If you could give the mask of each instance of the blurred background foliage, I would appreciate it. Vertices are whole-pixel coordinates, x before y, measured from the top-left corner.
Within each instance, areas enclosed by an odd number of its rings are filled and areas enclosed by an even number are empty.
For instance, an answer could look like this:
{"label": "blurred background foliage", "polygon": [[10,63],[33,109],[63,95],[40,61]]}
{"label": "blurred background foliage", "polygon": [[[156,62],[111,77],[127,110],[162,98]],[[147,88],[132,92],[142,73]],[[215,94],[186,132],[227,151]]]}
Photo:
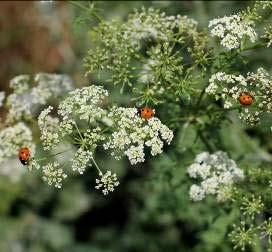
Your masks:
{"label": "blurred background foliage", "polygon": [[[0,166],[0,252],[42,252],[69,251],[73,252],[144,251],[148,252],[167,251],[227,252],[234,250],[226,237],[231,224],[239,218],[238,210],[232,210],[226,205],[221,205],[211,199],[198,203],[192,203],[188,196],[188,190],[191,183],[186,174],[186,168],[192,161],[196,153],[206,148],[198,141],[194,143],[195,132],[185,125],[175,138],[175,142],[158,158],[151,158],[142,165],[132,168],[127,161],[115,161],[102,153],[97,153],[97,160],[102,167],[109,167],[120,176],[121,184],[114,193],[106,197],[93,190],[95,183],[94,173],[89,171],[83,175],[68,179],[61,190],[50,188],[34,173],[29,174],[15,159]],[[89,17],[79,9],[68,2],[42,1],[1,1],[0,6],[0,90],[9,93],[8,80],[17,74],[43,72],[68,73],[75,81],[77,86],[88,85],[89,81],[84,76],[82,60],[91,44],[91,29],[97,24],[96,20]],[[95,5],[100,15],[107,20],[114,18],[125,19],[134,8],[149,7],[159,8],[169,14],[177,14],[186,15],[197,20],[201,29],[207,29],[208,21],[216,17],[235,13],[252,3],[245,1],[97,1]],[[260,159],[271,161],[272,145],[271,139],[267,139],[267,132],[264,128],[244,129],[234,116],[233,123],[218,131],[219,138],[235,160],[244,153],[248,153],[248,160],[258,153]],[[251,51],[252,67],[263,65],[271,71],[271,54],[267,54],[264,49],[257,52]],[[126,97],[121,97],[118,90],[113,99],[122,104],[126,102]],[[258,243],[253,251],[262,251]],[[91,81],[97,83],[97,79],[91,77]],[[81,3],[87,5],[87,1]]]}

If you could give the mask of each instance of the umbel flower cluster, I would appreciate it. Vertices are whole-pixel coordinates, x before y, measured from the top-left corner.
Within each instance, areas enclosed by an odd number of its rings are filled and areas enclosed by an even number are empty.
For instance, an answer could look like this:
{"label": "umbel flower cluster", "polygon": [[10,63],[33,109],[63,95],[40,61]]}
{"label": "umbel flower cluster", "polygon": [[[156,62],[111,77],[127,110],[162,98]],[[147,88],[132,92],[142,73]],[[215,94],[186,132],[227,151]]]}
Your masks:
{"label": "umbel flower cluster", "polygon": [[[55,116],[51,115],[53,110],[52,105],[42,111],[38,119],[38,123],[41,133],[41,138],[45,151],[55,150],[59,144],[65,142],[70,142],[79,147],[71,159],[72,169],[82,175],[86,168],[92,164],[96,167],[101,178],[97,180],[98,185],[95,187],[101,189],[105,195],[114,189],[119,183],[115,174],[107,171],[104,175],[96,163],[93,156],[97,146],[103,146],[104,150],[109,150],[112,156],[119,160],[125,154],[132,165],[145,161],[145,147],[149,147],[153,156],[161,153],[164,143],[170,144],[173,137],[173,132],[156,117],[148,119],[141,118],[136,108],[112,107],[106,108],[106,100],[108,93],[103,87],[91,85],[80,89],[76,89],[68,93],[68,96],[60,103]],[[67,177],[63,173],[63,169],[58,169],[59,173],[52,168],[59,166],[55,163],[47,165],[42,168],[44,181],[45,179],[50,184],[54,184],[57,188],[61,187],[61,180]]]}
{"label": "umbel flower cluster", "polygon": [[162,153],[163,149],[164,141],[168,144],[172,143],[173,133],[168,127],[161,123],[161,122],[158,118],[154,117],[146,121],[140,117],[137,109],[133,108],[113,107],[110,111],[108,115],[108,119],[115,123],[114,124],[113,127],[117,129],[111,134],[109,138],[104,145],[104,148],[111,150],[111,154],[118,159],[124,154],[128,157],[132,165],[136,164],[140,162],[144,162],[145,158],[144,150],[145,146],[151,148],[151,155],[155,156],[156,155]]}
{"label": "umbel flower cluster", "polygon": [[[260,116],[265,113],[272,113],[272,81],[271,77],[265,69],[259,68],[256,73],[248,73],[245,77],[242,75],[227,74],[223,72],[214,73],[209,80],[209,85],[206,89],[206,93],[210,94],[214,96],[216,100],[222,99],[224,103],[224,108],[227,109],[239,106],[240,109],[240,113],[239,117],[249,125],[254,125],[260,121]],[[243,101],[241,99],[243,95],[249,96],[252,101],[248,104],[243,104]],[[241,101],[243,106],[240,106]]]}
{"label": "umbel flower cluster", "polygon": [[224,47],[230,50],[232,49],[236,49],[240,47],[243,38],[248,38],[253,44],[257,39],[257,34],[254,29],[254,22],[252,21],[246,20],[240,15],[232,15],[230,16],[226,16],[222,18],[213,19],[209,23],[210,32],[213,37],[218,37],[220,40],[220,44]]}
{"label": "umbel flower cluster", "polygon": [[40,73],[34,76],[26,75],[20,75],[13,78],[10,82],[10,87],[14,92],[6,97],[4,92],[0,92],[0,105],[7,109],[7,115],[5,120],[1,120],[0,135],[0,148],[1,152],[0,157],[0,163],[4,161],[8,158],[18,154],[18,150],[22,147],[26,146],[31,149],[32,154],[35,155],[35,145],[33,142],[32,132],[28,125],[21,120],[24,119],[31,119],[37,111],[39,105],[42,105],[49,101],[50,98],[59,97],[65,92],[72,89],[72,81],[68,76],[64,75]]}
{"label": "umbel flower cluster", "polygon": [[28,146],[30,147],[34,155],[35,153],[35,145],[33,141],[32,133],[28,126],[22,122],[19,122],[13,126],[7,127],[5,128],[0,131],[0,163],[1,163],[10,157],[17,155],[19,149],[23,146]]}
{"label": "umbel flower cluster", "polygon": [[[67,75],[63,75],[42,73],[37,73],[33,78],[29,75],[21,75],[17,76],[10,81],[10,87],[14,92],[8,96],[6,101],[9,111],[7,121],[12,122],[16,120],[25,119],[31,118],[36,113],[39,106],[44,105],[52,98],[60,97],[65,93],[73,89],[72,81]],[[30,84],[33,82],[33,85]]]}
{"label": "umbel flower cluster", "polygon": [[[157,116],[157,110],[171,127],[182,133],[171,153],[163,164],[168,175],[176,169],[171,169],[181,159],[179,144],[193,147],[192,142],[199,143],[198,147],[205,146],[208,151],[228,148],[222,140],[216,138],[220,132],[224,137],[226,117],[222,116],[228,110],[238,109],[240,118],[249,125],[254,125],[260,121],[261,117],[272,112],[272,85],[271,76],[262,68],[243,74],[237,74],[237,69],[231,66],[239,65],[243,50],[250,50],[256,47],[271,46],[271,28],[264,29],[264,36],[256,35],[257,27],[253,20],[258,15],[249,9],[250,17],[243,13],[215,19],[210,21],[209,25],[211,36],[219,39],[222,47],[229,49],[219,53],[208,45],[208,35],[205,31],[199,32],[196,21],[185,16],[169,16],[157,10],[144,8],[130,15],[126,21],[103,21],[93,30],[91,48],[85,59],[86,73],[97,74],[102,84],[106,81],[114,85],[120,85],[120,89],[130,98],[129,104],[137,104],[130,107],[109,104],[109,93],[104,87],[93,85],[74,89],[70,78],[65,75],[58,75],[41,73],[34,76],[20,75],[11,80],[10,86],[14,92],[5,98],[5,93],[0,92],[0,106],[4,105],[8,110],[7,116],[0,129],[0,164],[17,154],[20,148],[29,149],[31,154],[26,163],[28,170],[36,169],[41,171],[43,180],[55,188],[61,188],[67,177],[73,174],[83,175],[89,167],[98,171],[94,187],[105,195],[113,192],[120,182],[115,172],[107,168],[100,168],[95,159],[96,153],[100,151],[118,160],[124,157],[133,165],[142,165],[148,157],[152,158],[162,153],[164,148],[172,142],[174,134]],[[230,236],[236,248],[244,248],[252,243],[257,229],[248,223],[254,221],[266,208],[267,198],[260,193],[255,196],[248,196],[256,187],[258,182],[243,195],[242,184],[245,174],[225,152],[219,151],[212,153],[204,151],[196,156],[194,163],[187,167],[187,174],[197,182],[190,187],[189,196],[193,201],[200,201],[213,194],[219,203],[230,199],[239,206],[238,210],[247,222],[235,227]],[[34,118],[38,117],[38,124],[44,156],[39,157],[35,153],[35,147],[30,126],[36,127]],[[258,226],[259,234],[271,242],[272,232],[272,221],[269,217]],[[175,198],[176,182],[183,173],[170,182],[166,181],[168,187],[172,186],[170,195]],[[151,116],[143,117],[137,106],[143,105],[157,108],[148,108]],[[261,180],[270,191],[271,177],[264,172]],[[261,152],[261,158],[269,160],[270,154]],[[248,173],[247,182],[257,178]],[[250,138],[241,129],[241,142],[244,137]],[[243,149],[238,157],[245,161]],[[257,43],[251,48],[245,47],[249,43]],[[208,87],[204,86],[204,79],[209,79]],[[214,97],[216,101],[209,99],[205,92]],[[257,44],[260,39],[265,39],[265,43]],[[212,132],[215,128],[223,131]],[[175,162],[167,162],[171,158]],[[259,1],[260,7],[264,1]],[[236,136],[237,132],[230,132]],[[265,1],[263,6],[268,5]]]}
{"label": "umbel flower cluster", "polygon": [[194,201],[199,201],[203,199],[209,195],[216,195],[218,201],[224,201],[229,199],[231,188],[233,183],[243,179],[244,175],[243,171],[237,166],[234,160],[230,159],[226,153],[221,151],[218,151],[210,155],[208,152],[204,152],[197,155],[194,163],[190,165],[187,169],[188,174],[192,178],[201,180],[200,185],[194,184],[191,186],[189,194],[190,194],[190,198]]}
{"label": "umbel flower cluster", "polygon": [[[32,131],[27,122],[33,119],[38,112],[39,107],[49,102],[51,98],[59,98],[66,92],[73,89],[72,80],[66,75],[39,73],[33,76],[29,75],[19,75],[10,80],[10,88],[14,91],[6,97],[4,92],[0,92],[0,107],[6,108],[6,115],[4,119],[1,119],[0,130],[0,164],[7,160],[11,161],[13,157],[18,155],[19,148],[28,147],[31,151],[31,155],[35,156],[35,146]],[[35,165],[35,162],[31,163]]]}
{"label": "umbel flower cluster", "polygon": [[[175,93],[183,90],[180,86],[182,85],[181,81],[185,75],[183,63],[190,53],[193,62],[196,55],[200,57],[205,54],[206,40],[206,35],[197,31],[197,22],[193,19],[183,16],[168,16],[164,13],[157,10],[143,8],[128,16],[128,20],[125,22],[112,21],[108,22],[102,22],[94,30],[93,45],[85,59],[86,74],[91,74],[105,72],[109,73],[107,81],[112,84],[121,86],[121,92],[127,85],[131,90],[131,95],[137,100],[138,105],[149,104],[155,104],[164,102],[166,94],[171,95],[172,100],[177,99]],[[191,63],[186,62],[186,67],[190,66]],[[136,62],[137,67],[131,67],[131,64],[135,65]],[[187,50],[182,50],[185,46]]]}

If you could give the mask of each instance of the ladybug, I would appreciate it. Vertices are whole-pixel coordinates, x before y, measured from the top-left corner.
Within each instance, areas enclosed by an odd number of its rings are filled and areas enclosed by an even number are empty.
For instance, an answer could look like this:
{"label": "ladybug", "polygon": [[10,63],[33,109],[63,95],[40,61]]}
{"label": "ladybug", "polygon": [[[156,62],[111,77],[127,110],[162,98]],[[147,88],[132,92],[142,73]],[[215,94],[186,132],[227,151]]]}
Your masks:
{"label": "ladybug", "polygon": [[250,106],[253,102],[253,96],[248,93],[241,93],[239,99],[240,104],[244,106]]}
{"label": "ladybug", "polygon": [[19,159],[23,165],[27,165],[29,163],[30,157],[30,152],[29,148],[25,147],[24,147],[20,149],[18,155]]}
{"label": "ladybug", "polygon": [[148,107],[144,107],[139,110],[139,111],[141,118],[145,119],[149,119],[153,117],[155,113],[154,113],[153,109],[152,109]]}

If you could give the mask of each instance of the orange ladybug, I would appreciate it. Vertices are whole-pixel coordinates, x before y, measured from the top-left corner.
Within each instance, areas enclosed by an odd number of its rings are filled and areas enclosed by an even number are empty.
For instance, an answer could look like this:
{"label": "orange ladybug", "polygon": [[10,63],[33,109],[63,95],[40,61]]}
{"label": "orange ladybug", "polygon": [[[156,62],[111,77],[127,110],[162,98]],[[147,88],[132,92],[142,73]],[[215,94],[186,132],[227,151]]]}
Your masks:
{"label": "orange ladybug", "polygon": [[250,106],[253,102],[253,96],[248,93],[241,93],[240,98],[239,96],[239,101],[241,105],[246,106]]}
{"label": "orange ladybug", "polygon": [[145,107],[140,109],[140,114],[141,118],[145,119],[149,119],[153,117],[154,116],[154,112],[153,109],[152,109],[148,107]]}
{"label": "orange ladybug", "polygon": [[29,162],[30,156],[30,152],[29,148],[25,147],[24,147],[20,149],[18,155],[19,159],[23,165],[27,165]]}

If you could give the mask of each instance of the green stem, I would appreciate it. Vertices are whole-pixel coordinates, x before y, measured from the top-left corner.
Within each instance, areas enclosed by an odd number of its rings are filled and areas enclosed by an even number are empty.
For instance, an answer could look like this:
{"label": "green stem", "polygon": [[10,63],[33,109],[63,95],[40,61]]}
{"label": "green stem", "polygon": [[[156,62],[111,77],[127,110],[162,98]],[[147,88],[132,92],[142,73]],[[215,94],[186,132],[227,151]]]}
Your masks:
{"label": "green stem", "polygon": [[251,47],[245,48],[240,51],[242,52],[254,49],[258,49],[266,47],[266,44],[262,43],[264,44],[257,44]]}
{"label": "green stem", "polygon": [[236,110],[241,108],[241,106],[236,106],[238,107],[234,107],[226,109],[223,108],[210,111],[213,113],[216,112],[225,111],[229,111]]}
{"label": "green stem", "polygon": [[76,120],[75,122],[75,126],[77,130],[77,132],[78,132],[80,137],[82,141],[83,144],[84,140],[83,136],[82,136],[80,131],[77,125]]}
{"label": "green stem", "polygon": [[91,159],[93,162],[95,166],[99,173],[99,174],[103,174],[96,162],[92,156]]}
{"label": "green stem", "polygon": [[198,98],[197,102],[196,103],[196,107],[199,108],[200,104],[205,93],[205,90],[207,86],[204,86],[204,87],[201,92],[199,97]]}
{"label": "green stem", "polygon": [[90,9],[86,7],[77,1],[69,1],[71,4],[83,10],[88,12],[89,13],[94,17],[100,22],[103,22],[103,19],[93,11],[90,11]]}
{"label": "green stem", "polygon": [[72,149],[67,149],[69,150],[62,151],[48,156],[44,158],[38,159],[36,160],[37,162],[42,161],[51,157],[53,157],[64,153]]}
{"label": "green stem", "polygon": [[213,148],[212,147],[203,134],[201,130],[198,130],[198,134],[201,140],[205,145],[209,152],[213,152]]}

